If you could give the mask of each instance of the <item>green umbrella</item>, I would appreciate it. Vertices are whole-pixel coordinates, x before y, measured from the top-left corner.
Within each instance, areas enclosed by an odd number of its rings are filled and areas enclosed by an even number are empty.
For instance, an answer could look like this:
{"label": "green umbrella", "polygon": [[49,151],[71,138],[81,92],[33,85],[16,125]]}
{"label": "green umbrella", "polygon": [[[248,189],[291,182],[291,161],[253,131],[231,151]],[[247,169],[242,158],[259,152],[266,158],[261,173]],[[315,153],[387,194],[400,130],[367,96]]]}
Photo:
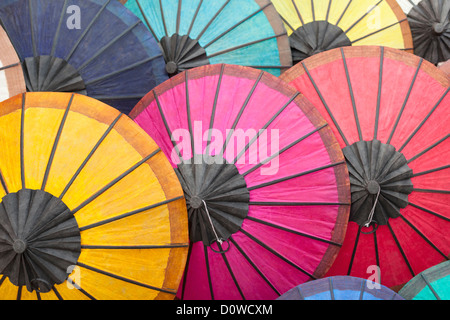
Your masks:
{"label": "green umbrella", "polygon": [[399,292],[401,296],[408,300],[450,300],[450,261],[447,261],[430,268],[422,272],[407,283]]}

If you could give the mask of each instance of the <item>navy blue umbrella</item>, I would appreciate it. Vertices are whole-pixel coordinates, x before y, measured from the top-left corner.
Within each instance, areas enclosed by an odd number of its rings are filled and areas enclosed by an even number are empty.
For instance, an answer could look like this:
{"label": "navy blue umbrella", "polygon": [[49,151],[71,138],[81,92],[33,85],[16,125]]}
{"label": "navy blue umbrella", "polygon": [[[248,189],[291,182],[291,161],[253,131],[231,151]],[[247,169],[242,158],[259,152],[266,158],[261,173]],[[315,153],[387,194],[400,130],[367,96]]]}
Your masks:
{"label": "navy blue umbrella", "polygon": [[0,5],[0,21],[11,40],[21,61],[27,85],[27,91],[53,91],[82,93],[102,101],[127,114],[146,93],[168,78],[162,53],[155,39],[140,20],[116,0],[1,0]]}

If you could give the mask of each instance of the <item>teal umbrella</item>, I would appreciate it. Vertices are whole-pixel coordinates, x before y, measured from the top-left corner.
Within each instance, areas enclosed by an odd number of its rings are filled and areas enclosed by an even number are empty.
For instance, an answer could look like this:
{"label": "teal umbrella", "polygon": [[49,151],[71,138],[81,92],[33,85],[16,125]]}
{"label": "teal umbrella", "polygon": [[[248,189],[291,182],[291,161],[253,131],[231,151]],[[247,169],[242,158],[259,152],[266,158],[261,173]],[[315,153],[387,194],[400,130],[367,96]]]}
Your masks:
{"label": "teal umbrella", "polygon": [[162,49],[166,64],[166,70],[172,76],[184,71],[197,67],[210,64],[232,64],[258,68],[271,73],[277,76],[292,65],[291,51],[286,30],[280,17],[270,0],[119,0],[131,11],[142,20],[158,41]]}
{"label": "teal umbrella", "polygon": [[450,261],[447,261],[430,268],[422,272],[407,283],[398,293],[407,300],[450,300]]}

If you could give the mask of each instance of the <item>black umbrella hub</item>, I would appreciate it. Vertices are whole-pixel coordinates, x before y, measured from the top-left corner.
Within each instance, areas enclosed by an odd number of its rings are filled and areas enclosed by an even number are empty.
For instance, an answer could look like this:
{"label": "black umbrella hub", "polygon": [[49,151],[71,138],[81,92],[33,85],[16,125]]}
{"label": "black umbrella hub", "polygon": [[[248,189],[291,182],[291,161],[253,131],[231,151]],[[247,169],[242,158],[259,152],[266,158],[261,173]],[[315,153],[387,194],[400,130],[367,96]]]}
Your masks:
{"label": "black umbrella hub", "polygon": [[341,28],[326,21],[313,21],[302,26],[295,30],[289,37],[294,63],[297,63],[307,58],[319,53],[340,47],[351,46],[352,44],[350,40]]}
{"label": "black umbrella hub", "polygon": [[187,203],[189,222],[190,238],[191,242],[197,242],[202,241],[207,247],[214,243],[228,240],[231,235],[239,231],[245,218],[247,217],[249,208],[250,194],[245,180],[234,164],[227,163],[221,156],[210,157],[210,156],[203,155],[194,158],[179,165],[176,171],[184,191]]}
{"label": "black umbrella hub", "polygon": [[360,141],[343,149],[343,152],[346,158],[350,176],[352,203],[351,207],[350,220],[355,222],[362,226],[368,226],[372,224],[381,225],[386,225],[390,219],[396,218],[400,216],[400,209],[405,207],[409,204],[408,200],[408,196],[413,190],[413,186],[411,180],[413,173],[409,167],[405,156],[399,152],[390,144],[384,144],[377,140],[371,141]]}
{"label": "black umbrella hub", "polygon": [[73,92],[86,95],[87,93],[85,83],[77,69],[64,60],[57,57],[44,55],[46,56],[41,56],[25,58],[22,64],[25,79],[28,92]]}
{"label": "black umbrella hub", "polygon": [[435,64],[446,61],[450,58],[450,48],[449,44],[450,32],[450,3],[446,0],[422,0],[410,10],[407,16],[410,26],[414,44],[414,53]]}
{"label": "black umbrella hub", "polygon": [[12,284],[20,287],[25,286],[29,291],[48,292],[52,289],[54,285],[63,283],[69,276],[68,271],[71,266],[76,265],[81,251],[81,238],[79,228],[76,220],[70,209],[59,199],[46,192],[39,190],[23,189],[16,193],[10,193],[3,198],[0,208],[0,273],[8,277]]}
{"label": "black umbrella hub", "polygon": [[205,49],[199,44],[198,40],[195,40],[186,35],[181,35],[175,34],[171,36],[166,36],[161,39],[159,43],[163,53],[164,58],[166,62],[166,70],[170,77],[190,69],[201,66],[210,64]]}

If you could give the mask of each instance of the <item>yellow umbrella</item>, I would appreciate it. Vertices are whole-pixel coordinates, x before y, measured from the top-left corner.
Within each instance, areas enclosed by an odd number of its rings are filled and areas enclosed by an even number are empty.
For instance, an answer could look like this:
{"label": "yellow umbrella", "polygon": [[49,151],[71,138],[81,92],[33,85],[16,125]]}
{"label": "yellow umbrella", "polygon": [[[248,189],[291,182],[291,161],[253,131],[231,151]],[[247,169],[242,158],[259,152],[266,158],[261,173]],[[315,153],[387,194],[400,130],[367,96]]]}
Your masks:
{"label": "yellow umbrella", "polygon": [[0,102],[18,94],[26,92],[26,86],[21,64],[16,52],[4,29],[0,25]]}
{"label": "yellow umbrella", "polygon": [[406,17],[396,0],[360,0],[356,1],[350,0],[271,0],[284,21],[290,40],[294,63],[298,62],[317,53],[340,47],[358,45],[375,45],[391,47],[408,51],[412,53],[413,45],[410,28]]}
{"label": "yellow umbrella", "polygon": [[188,252],[188,236],[187,215],[183,192],[173,168],[154,141],[128,117],[96,100],[82,95],[66,93],[25,93],[0,103],[0,195],[2,202],[0,209],[0,299],[134,299],[174,299],[180,281]]}

